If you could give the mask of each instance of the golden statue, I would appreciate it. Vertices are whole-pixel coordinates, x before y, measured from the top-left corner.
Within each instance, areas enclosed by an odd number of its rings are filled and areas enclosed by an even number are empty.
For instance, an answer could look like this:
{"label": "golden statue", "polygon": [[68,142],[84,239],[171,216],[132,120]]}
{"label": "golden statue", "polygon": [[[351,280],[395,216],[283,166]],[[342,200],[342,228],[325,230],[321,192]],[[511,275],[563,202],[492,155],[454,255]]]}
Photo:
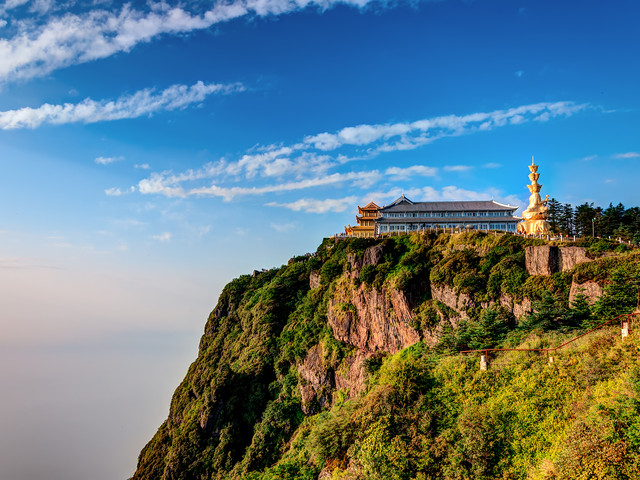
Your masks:
{"label": "golden statue", "polygon": [[537,172],[538,166],[534,164],[534,159],[532,155],[532,163],[529,167],[530,173],[528,176],[532,184],[527,186],[531,194],[529,198],[529,207],[522,213],[523,221],[517,225],[517,233],[536,235],[539,234],[549,234],[548,224],[546,220],[548,217],[548,208],[546,205],[549,199],[548,194],[543,202],[539,193],[541,189],[542,185],[537,182],[540,176]]}

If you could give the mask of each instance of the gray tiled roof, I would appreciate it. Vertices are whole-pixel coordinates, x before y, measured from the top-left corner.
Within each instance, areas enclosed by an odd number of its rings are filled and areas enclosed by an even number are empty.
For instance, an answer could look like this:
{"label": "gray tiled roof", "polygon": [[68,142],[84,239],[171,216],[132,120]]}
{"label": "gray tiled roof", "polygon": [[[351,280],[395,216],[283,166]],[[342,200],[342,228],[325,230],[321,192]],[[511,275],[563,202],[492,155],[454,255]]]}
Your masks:
{"label": "gray tiled roof", "polygon": [[431,202],[418,202],[404,201],[403,197],[401,197],[391,204],[382,208],[380,212],[434,212],[474,211],[514,211],[518,209],[518,206],[514,206],[504,205],[494,201],[453,201]]}

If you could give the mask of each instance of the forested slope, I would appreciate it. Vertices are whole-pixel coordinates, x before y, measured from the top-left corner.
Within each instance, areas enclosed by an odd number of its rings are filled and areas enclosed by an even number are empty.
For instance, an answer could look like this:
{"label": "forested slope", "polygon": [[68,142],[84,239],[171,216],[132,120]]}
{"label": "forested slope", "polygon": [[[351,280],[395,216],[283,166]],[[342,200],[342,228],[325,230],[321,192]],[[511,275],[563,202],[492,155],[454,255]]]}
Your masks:
{"label": "forested slope", "polygon": [[594,332],[559,352],[553,365],[536,353],[513,352],[492,356],[489,371],[478,370],[478,355],[458,353],[462,350],[502,346],[553,347],[610,317],[635,309],[640,281],[640,254],[621,245],[595,240],[581,245],[591,261],[551,275],[530,275],[526,270],[525,248],[546,242],[519,237],[468,233],[402,236],[380,240],[325,240],[314,254],[292,258],[286,266],[241,277],[227,284],[206,324],[198,356],[172,398],[168,419],[141,452],[134,479],[297,479],[336,478],[353,479],[640,478],[640,371],[637,362],[640,344],[634,333],[623,342],[613,326]]}

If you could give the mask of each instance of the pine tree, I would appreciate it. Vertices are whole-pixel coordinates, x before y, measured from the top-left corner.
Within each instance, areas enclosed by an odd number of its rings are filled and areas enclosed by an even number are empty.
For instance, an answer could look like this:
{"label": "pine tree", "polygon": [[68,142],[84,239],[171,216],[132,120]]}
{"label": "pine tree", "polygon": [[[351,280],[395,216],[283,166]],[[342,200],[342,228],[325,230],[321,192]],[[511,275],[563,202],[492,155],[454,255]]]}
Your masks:
{"label": "pine tree", "polygon": [[536,328],[540,328],[544,330],[556,329],[560,324],[560,320],[566,313],[566,309],[559,304],[554,296],[549,291],[545,291],[538,301],[533,302],[533,312],[529,315],[520,323],[519,328],[526,330],[530,330]]}
{"label": "pine tree", "polygon": [[547,202],[548,212],[548,222],[550,226],[551,232],[558,233],[559,229],[559,222],[562,205],[554,198],[552,198]]}
{"label": "pine tree", "polygon": [[593,308],[594,315],[596,323],[601,323],[622,314],[630,313],[637,306],[640,293],[640,266],[635,264],[627,264],[613,270],[610,277],[610,283],[605,286],[603,294]]}
{"label": "pine tree", "polygon": [[593,203],[586,203],[576,206],[574,214],[574,222],[576,233],[581,236],[592,236],[594,229],[594,223],[596,216],[596,210],[593,206]]}
{"label": "pine tree", "polygon": [[573,221],[574,214],[572,205],[567,203],[562,206],[559,218],[559,228],[560,232],[566,235],[570,235],[574,234]]}
{"label": "pine tree", "polygon": [[600,224],[602,236],[615,236],[615,231],[623,225],[623,219],[625,212],[625,208],[621,202],[616,207],[611,202],[608,207],[603,212]]}
{"label": "pine tree", "polygon": [[567,326],[573,328],[578,327],[587,328],[592,325],[591,318],[591,307],[586,296],[581,290],[575,296],[571,304],[570,308],[562,318],[562,323]]}

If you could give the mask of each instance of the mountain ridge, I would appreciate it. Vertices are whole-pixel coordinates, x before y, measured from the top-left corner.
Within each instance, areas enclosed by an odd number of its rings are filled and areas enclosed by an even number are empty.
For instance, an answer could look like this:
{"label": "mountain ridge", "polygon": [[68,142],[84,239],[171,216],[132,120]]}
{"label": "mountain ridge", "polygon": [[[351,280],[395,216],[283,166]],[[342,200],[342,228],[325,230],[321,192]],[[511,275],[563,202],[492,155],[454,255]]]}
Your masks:
{"label": "mountain ridge", "polygon": [[[417,478],[572,478],[555,442],[530,454],[528,463],[504,445],[491,447],[503,452],[468,465],[457,457],[462,444],[482,432],[474,428],[459,430],[471,410],[488,434],[511,429],[506,419],[488,426],[477,404],[443,413],[446,423],[433,420],[449,400],[443,392],[466,385],[473,392],[477,381],[496,390],[487,383],[502,362],[521,376],[532,359],[504,357],[493,359],[491,372],[478,373],[477,360],[456,354],[466,348],[487,348],[500,345],[547,344],[587,327],[606,314],[631,312],[637,300],[629,289],[640,282],[640,255],[628,247],[590,238],[579,245],[585,261],[546,275],[530,275],[527,271],[527,247],[547,247],[549,242],[509,235],[498,236],[472,232],[461,234],[418,234],[378,240],[325,240],[314,254],[291,258],[286,266],[235,278],[224,289],[207,321],[198,356],[172,398],[168,419],[141,452],[134,479]],[[603,349],[618,350],[631,369],[638,344],[634,338],[622,345],[604,344]],[[607,380],[625,384],[631,400],[637,397],[632,374],[615,371]],[[469,376],[457,386],[435,373],[448,367]],[[636,469],[639,443],[627,440],[626,447]],[[599,285],[601,293],[587,296],[578,289],[589,282]],[[459,442],[443,442],[447,435],[459,436]],[[427,450],[416,446],[427,440],[431,445]],[[429,395],[435,395],[439,401],[429,404]],[[561,369],[563,359],[552,368]]]}

